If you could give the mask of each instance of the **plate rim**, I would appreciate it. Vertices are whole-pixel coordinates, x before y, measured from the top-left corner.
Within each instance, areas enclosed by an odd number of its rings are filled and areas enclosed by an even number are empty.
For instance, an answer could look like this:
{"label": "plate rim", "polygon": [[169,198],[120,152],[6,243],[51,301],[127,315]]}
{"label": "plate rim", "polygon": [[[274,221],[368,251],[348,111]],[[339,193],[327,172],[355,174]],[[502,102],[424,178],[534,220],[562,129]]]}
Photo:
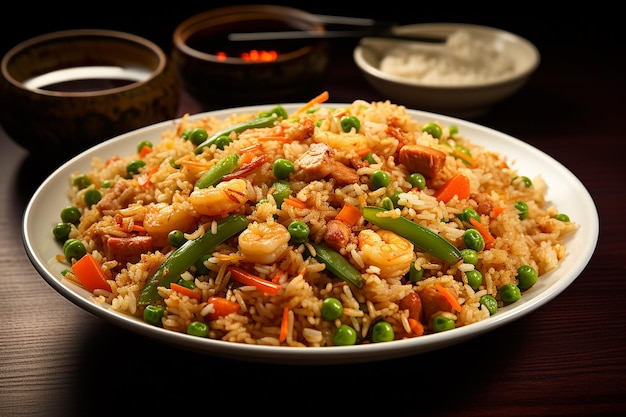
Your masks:
{"label": "plate rim", "polygon": [[[211,339],[199,338],[149,325],[129,315],[115,311],[109,306],[96,303],[87,291],[52,273],[40,255],[42,251],[31,238],[37,236],[33,232],[33,213],[52,183],[59,182],[64,172],[80,163],[89,165],[94,156],[104,157],[103,153],[125,144],[135,137],[150,133],[160,133],[182,119],[180,117],[157,123],[116,136],[78,154],[58,167],[40,184],[31,197],[22,215],[22,242],[30,261],[42,278],[61,295],[82,309],[110,323],[161,342],[199,353],[252,362],[308,365],[317,364],[361,363],[416,355],[454,345],[496,329],[518,319],[548,303],[573,283],[587,266],[597,247],[599,234],[599,216],[594,200],[585,185],[565,166],[548,154],[522,140],[492,128],[452,116],[407,108],[407,113],[419,120],[437,120],[448,125],[455,124],[462,130],[468,128],[505,141],[508,145],[513,144],[549,162],[584,194],[577,195],[586,209],[588,217],[575,233],[580,234],[585,229],[588,242],[582,255],[572,261],[567,275],[557,279],[537,295],[528,301],[521,300],[488,319],[449,331],[420,337],[384,343],[349,346],[336,346],[297,348],[241,344]],[[210,116],[220,118],[235,113],[256,112],[274,104],[235,107],[208,111],[187,116],[192,119]],[[288,110],[300,108],[304,103],[280,104]],[[323,103],[324,107],[346,106],[351,103]],[[556,270],[547,274],[561,272],[564,260],[560,261]],[[567,256],[571,258],[571,246],[566,244]],[[480,143],[472,137],[468,135],[468,139],[474,143]],[[51,234],[49,241],[56,244]],[[575,238],[569,235],[565,241]]]}

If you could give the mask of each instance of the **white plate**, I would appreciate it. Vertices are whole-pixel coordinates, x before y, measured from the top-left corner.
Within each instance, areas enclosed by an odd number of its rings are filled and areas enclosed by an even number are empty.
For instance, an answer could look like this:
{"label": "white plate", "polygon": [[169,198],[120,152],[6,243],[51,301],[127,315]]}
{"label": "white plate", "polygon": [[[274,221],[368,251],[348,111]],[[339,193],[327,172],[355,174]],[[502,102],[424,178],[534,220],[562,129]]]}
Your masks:
{"label": "white plate", "polygon": [[[95,303],[89,293],[68,281],[62,279],[61,270],[65,267],[54,259],[62,250],[52,235],[52,228],[58,222],[61,209],[69,204],[66,193],[71,173],[88,171],[94,155],[104,159],[117,155],[125,155],[133,153],[137,143],[143,140],[159,141],[160,133],[172,125],[171,120],[130,132],[93,147],[65,163],[48,177],[35,192],[25,211],[23,219],[23,241],[29,258],[42,277],[60,294],[81,308],[109,322],[168,344],[207,354],[249,361],[303,364],[357,363],[420,354],[464,341],[521,318],[545,304],[565,290],[579,275],[588,263],[596,247],[599,230],[598,214],[593,200],[584,185],[564,166],[546,154],[520,140],[488,128],[455,118],[420,111],[408,110],[417,120],[428,121],[437,120],[448,125],[455,124],[465,136],[475,143],[506,155],[520,174],[532,177],[540,173],[548,185],[548,199],[580,226],[579,230],[567,237],[565,241],[567,256],[554,271],[547,274],[517,302],[501,309],[496,315],[477,323],[440,333],[399,341],[351,346],[311,348],[296,348],[247,345],[202,338],[166,330],[145,323],[141,320],[117,312],[106,306]],[[255,112],[271,106],[251,106],[217,111],[196,116],[211,115],[222,118],[234,112]],[[301,104],[283,105],[290,112],[298,108]],[[335,108],[345,104],[327,104]]]}

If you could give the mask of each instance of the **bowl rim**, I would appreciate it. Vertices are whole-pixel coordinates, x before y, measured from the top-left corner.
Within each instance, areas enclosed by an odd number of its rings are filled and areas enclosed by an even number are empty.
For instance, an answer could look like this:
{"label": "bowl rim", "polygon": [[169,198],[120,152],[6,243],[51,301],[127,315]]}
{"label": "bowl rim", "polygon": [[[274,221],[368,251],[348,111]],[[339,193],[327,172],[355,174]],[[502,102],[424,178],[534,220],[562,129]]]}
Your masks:
{"label": "bowl rim", "polygon": [[[534,44],[525,38],[513,33],[499,28],[482,25],[450,22],[440,23],[420,23],[394,27],[394,32],[398,34],[406,34],[416,30],[422,34],[435,34],[440,35],[444,32],[451,33],[455,30],[461,29],[506,38],[526,48],[530,53],[532,59],[522,71],[518,71],[487,81],[481,81],[469,84],[458,84],[426,83],[416,80],[388,73],[371,64],[364,56],[364,51],[369,47],[368,43],[380,41],[375,39],[366,37],[362,39],[353,51],[353,58],[358,67],[369,77],[406,86],[437,90],[472,90],[498,86],[525,79],[537,69],[541,60],[540,52]],[[380,40],[389,43],[394,40]]]}
{"label": "bowl rim", "polygon": [[[129,33],[115,30],[91,28],[83,28],[81,29],[73,29],[51,32],[32,37],[21,42],[12,47],[2,58],[0,62],[0,75],[9,83],[19,89],[41,95],[55,97],[94,97],[119,93],[137,88],[148,83],[164,73],[167,65],[167,56],[157,44],[143,37]],[[157,58],[157,65],[153,68],[147,68],[149,72],[146,78],[111,88],[88,91],[59,91],[27,86],[23,82],[16,79],[9,70],[9,64],[13,58],[31,48],[41,44],[53,42],[62,42],[66,39],[79,38],[91,38],[107,39],[116,42],[121,41],[153,53]]]}
{"label": "bowl rim", "polygon": [[261,66],[270,65],[294,59],[310,53],[313,48],[312,44],[287,52],[279,54],[276,60],[270,62],[260,61],[249,62],[237,57],[220,58],[216,55],[200,51],[189,46],[187,42],[191,37],[200,30],[212,26],[212,24],[207,25],[203,23],[220,18],[227,18],[227,23],[241,20],[248,21],[258,19],[260,15],[276,17],[277,21],[283,15],[287,23],[294,18],[300,21],[311,24],[311,29],[321,33],[324,31],[324,27],[314,15],[304,10],[288,6],[259,4],[252,4],[248,5],[239,5],[220,7],[195,14],[182,21],[175,29],[173,36],[173,43],[175,50],[199,60],[207,61],[216,64]]}

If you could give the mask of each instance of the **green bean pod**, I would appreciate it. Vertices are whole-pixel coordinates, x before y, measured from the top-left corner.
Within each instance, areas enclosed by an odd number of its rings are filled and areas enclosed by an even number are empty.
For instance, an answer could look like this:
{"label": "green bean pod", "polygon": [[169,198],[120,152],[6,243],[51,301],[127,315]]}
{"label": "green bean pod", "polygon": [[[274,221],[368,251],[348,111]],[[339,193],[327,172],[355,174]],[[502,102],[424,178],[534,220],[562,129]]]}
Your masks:
{"label": "green bean pod", "polygon": [[362,288],[363,284],[360,271],[347,260],[342,254],[322,243],[317,244],[312,242],[311,243],[316,252],[315,256],[317,260],[324,263],[329,271],[341,279],[352,284],[358,288]]}
{"label": "green bean pod", "polygon": [[210,252],[217,246],[247,227],[248,223],[248,219],[243,215],[235,214],[218,221],[217,231],[214,235],[209,229],[202,236],[196,239],[187,241],[169,256],[152,277],[147,280],[139,295],[138,300],[138,305],[150,305],[159,301],[158,286],[169,287],[171,283],[177,281],[182,273],[186,271],[203,255]]}
{"label": "green bean pod", "polygon": [[196,147],[195,154],[200,154],[204,148],[213,144],[218,137],[226,135],[227,136],[234,132],[236,133],[240,133],[246,130],[256,128],[270,127],[281,118],[277,114],[273,114],[270,116],[257,118],[230,126],[218,131],[210,136]]}
{"label": "green bean pod", "polygon": [[239,156],[235,153],[227,155],[210,168],[196,181],[195,186],[197,188],[206,188],[219,182],[225,175],[230,173],[236,169],[238,165],[238,160]]}
{"label": "green bean pod", "polygon": [[371,206],[367,206],[362,208],[363,217],[368,221],[384,229],[394,232],[410,241],[419,248],[428,253],[452,265],[463,259],[461,252],[450,242],[430,229],[417,223],[411,221],[403,217],[394,218],[390,217],[380,217],[376,215],[387,210],[380,207]]}

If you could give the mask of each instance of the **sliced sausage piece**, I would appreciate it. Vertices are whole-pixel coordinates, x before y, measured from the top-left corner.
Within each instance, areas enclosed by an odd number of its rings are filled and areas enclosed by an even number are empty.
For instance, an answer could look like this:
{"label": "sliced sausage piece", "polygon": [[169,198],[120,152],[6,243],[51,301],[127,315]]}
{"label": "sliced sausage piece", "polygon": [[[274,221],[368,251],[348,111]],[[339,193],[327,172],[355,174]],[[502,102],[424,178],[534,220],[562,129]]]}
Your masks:
{"label": "sliced sausage piece", "polygon": [[430,328],[432,320],[434,314],[442,311],[451,312],[452,308],[450,304],[442,294],[435,289],[429,287],[425,287],[417,292],[421,300],[423,308],[423,315],[424,321]]}
{"label": "sliced sausage piece", "polygon": [[423,323],[423,308],[421,299],[419,295],[414,291],[412,291],[404,297],[399,303],[399,307],[404,310],[405,309],[409,309],[409,317],[417,320]]}
{"label": "sliced sausage piece", "polygon": [[411,173],[420,173],[427,178],[432,178],[436,176],[439,171],[443,168],[446,157],[445,153],[437,149],[421,145],[412,144],[401,146],[399,153],[399,162],[404,165]]}
{"label": "sliced sausage piece", "polygon": [[138,235],[140,236],[123,237],[103,236],[104,253],[107,258],[116,260],[121,266],[125,266],[127,262],[135,263],[139,261],[142,254],[153,250],[153,238],[148,235]]}

